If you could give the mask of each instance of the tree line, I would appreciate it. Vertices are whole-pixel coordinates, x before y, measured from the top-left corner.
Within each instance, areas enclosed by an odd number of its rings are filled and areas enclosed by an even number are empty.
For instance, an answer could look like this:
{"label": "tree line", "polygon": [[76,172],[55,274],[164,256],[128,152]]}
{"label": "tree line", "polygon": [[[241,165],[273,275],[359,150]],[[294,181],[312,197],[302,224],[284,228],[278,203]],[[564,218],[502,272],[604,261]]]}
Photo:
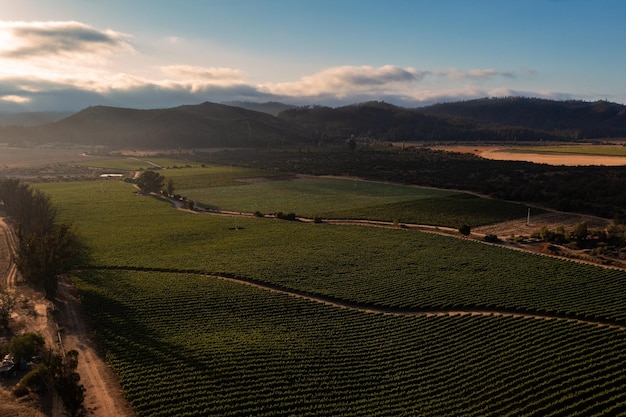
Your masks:
{"label": "tree line", "polygon": [[615,220],[619,223],[626,224],[626,166],[609,167],[603,166],[553,166],[528,162],[490,160],[469,154],[433,150],[421,147],[403,148],[359,144],[355,151],[350,151],[346,146],[271,150],[232,150],[217,152],[195,153],[199,162],[235,165],[313,175],[346,175],[367,179],[441,188],[471,191],[505,200],[533,203],[563,211],[591,214]]}
{"label": "tree line", "polygon": [[0,202],[6,214],[10,216],[15,227],[18,240],[17,252],[15,258],[16,265],[23,278],[32,286],[43,289],[47,297],[52,298],[56,293],[58,280],[58,276],[71,270],[83,261],[87,255],[86,249],[81,245],[77,236],[69,224],[57,222],[56,212],[48,197],[42,192],[17,179],[1,178],[0,183]]}

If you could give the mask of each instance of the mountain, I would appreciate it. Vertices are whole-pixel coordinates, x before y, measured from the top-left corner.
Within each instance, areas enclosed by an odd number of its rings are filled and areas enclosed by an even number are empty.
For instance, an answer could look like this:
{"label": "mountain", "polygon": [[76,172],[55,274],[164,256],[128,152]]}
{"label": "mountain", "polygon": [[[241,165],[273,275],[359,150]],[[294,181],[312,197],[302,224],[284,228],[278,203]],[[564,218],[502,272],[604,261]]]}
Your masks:
{"label": "mountain", "polygon": [[229,102],[223,102],[222,104],[238,107],[256,111],[270,114],[276,116],[281,112],[289,109],[297,107],[295,106],[277,102],[272,102],[260,103],[244,101],[231,101]]}
{"label": "mountain", "polygon": [[504,98],[486,98],[466,101],[438,104],[417,109],[420,113],[441,116],[468,118],[482,123],[515,126],[552,131],[567,130],[574,132],[576,137],[581,139],[586,138],[621,137],[626,136],[626,106],[605,101],[588,102],[580,101],[559,101],[535,98],[508,97]]}
{"label": "mountain", "polygon": [[281,112],[277,117],[310,131],[316,139],[322,142],[348,138],[352,136],[387,141],[499,141],[572,140],[567,133],[533,129],[522,126],[510,126],[485,123],[475,120],[443,114],[431,114],[421,110],[399,107],[383,102],[372,101],[358,104],[335,108],[319,106],[295,108]]}
{"label": "mountain", "polygon": [[73,112],[54,112],[31,112],[9,113],[0,113],[0,126],[32,126],[55,122],[71,115]]}
{"label": "mountain", "polygon": [[101,106],[90,107],[62,120],[54,123],[28,128],[5,128],[0,131],[0,142],[19,143],[34,145],[57,142],[84,145],[99,145],[114,148],[133,148],[150,149],[259,146],[275,146],[289,143],[293,144],[307,142],[307,135],[300,129],[271,115],[236,107],[206,102],[198,105],[189,105],[166,109],[141,110]]}

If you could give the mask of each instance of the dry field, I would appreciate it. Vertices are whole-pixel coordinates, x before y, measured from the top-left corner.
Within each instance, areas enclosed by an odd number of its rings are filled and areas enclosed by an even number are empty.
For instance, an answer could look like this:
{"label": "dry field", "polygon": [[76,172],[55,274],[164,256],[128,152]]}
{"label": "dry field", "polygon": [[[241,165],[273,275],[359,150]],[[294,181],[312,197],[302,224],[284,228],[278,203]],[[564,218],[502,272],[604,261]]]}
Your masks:
{"label": "dry field", "polygon": [[590,155],[562,154],[555,153],[551,154],[525,153],[509,152],[506,147],[500,146],[469,146],[465,145],[461,146],[441,146],[431,147],[432,149],[449,151],[453,152],[470,153],[480,156],[487,159],[498,160],[523,161],[553,165],[577,166],[590,165],[594,165],[617,166],[626,165],[626,157],[614,156]]}

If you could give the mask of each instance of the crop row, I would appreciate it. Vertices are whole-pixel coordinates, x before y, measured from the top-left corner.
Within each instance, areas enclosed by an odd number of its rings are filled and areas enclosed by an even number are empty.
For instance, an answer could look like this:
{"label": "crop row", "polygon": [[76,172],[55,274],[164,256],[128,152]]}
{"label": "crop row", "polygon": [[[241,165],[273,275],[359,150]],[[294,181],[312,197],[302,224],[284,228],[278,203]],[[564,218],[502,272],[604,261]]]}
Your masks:
{"label": "crop row", "polygon": [[568,415],[605,404],[603,409],[622,410],[626,407],[626,333],[618,330],[569,322],[497,317],[399,317],[333,308],[207,277],[116,271],[92,271],[77,280],[99,341],[118,375],[128,396],[140,416],[189,415],[241,416],[246,415],[507,415]]}

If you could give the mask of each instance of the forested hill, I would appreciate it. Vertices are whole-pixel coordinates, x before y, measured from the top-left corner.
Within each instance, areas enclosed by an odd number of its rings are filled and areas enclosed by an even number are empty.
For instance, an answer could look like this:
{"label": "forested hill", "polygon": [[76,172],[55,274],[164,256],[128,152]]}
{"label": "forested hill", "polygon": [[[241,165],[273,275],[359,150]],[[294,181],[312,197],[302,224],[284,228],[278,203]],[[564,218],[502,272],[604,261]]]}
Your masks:
{"label": "forested hill", "polygon": [[451,141],[489,141],[494,142],[554,140],[574,140],[572,132],[564,131],[552,131],[529,128],[524,126],[510,126],[485,123],[470,119],[454,116],[430,114],[418,109],[408,109],[381,102],[368,102],[336,108],[317,106],[291,109],[281,112],[277,117],[309,130],[316,140],[322,142],[348,138],[353,135],[359,138],[367,138],[386,141],[423,141],[428,142]]}
{"label": "forested hill", "polygon": [[521,126],[531,129],[536,129],[552,131],[565,130],[574,132],[577,139],[592,138],[621,137],[626,136],[626,106],[605,101],[588,102],[580,101],[558,101],[534,98],[509,97],[505,98],[486,98],[466,101],[438,104],[417,109],[424,114],[467,118],[483,123],[512,126]]}
{"label": "forested hill", "polygon": [[308,142],[308,134],[295,126],[268,114],[231,106],[206,102],[198,105],[189,105],[166,109],[140,110],[100,106],[90,107],[60,121],[35,127],[7,128],[0,129],[0,141],[18,145],[35,145],[49,143],[68,143],[84,145],[102,145],[114,148],[133,147],[143,149],[220,147],[238,147],[245,146],[260,147],[304,143]]}

